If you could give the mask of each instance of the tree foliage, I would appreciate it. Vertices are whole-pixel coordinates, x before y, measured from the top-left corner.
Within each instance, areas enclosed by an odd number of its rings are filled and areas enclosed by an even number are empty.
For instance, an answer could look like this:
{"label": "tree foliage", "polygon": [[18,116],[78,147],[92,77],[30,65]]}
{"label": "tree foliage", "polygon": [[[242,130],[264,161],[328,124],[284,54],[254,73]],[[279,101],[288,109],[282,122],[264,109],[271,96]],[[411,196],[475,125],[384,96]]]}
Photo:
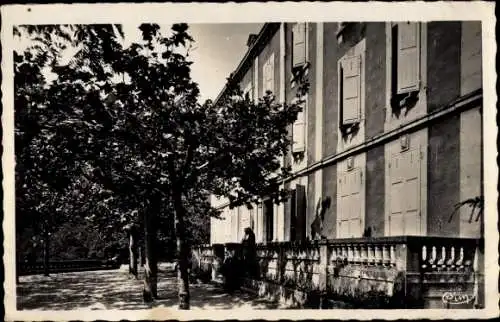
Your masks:
{"label": "tree foliage", "polygon": [[228,196],[232,206],[259,201],[263,196],[271,196],[278,202],[285,196],[279,181],[289,173],[289,169],[281,167],[280,159],[289,149],[288,126],[294,122],[300,109],[300,101],[290,104],[278,103],[271,92],[255,102],[243,94],[235,81],[229,78],[226,95],[216,102],[208,101],[200,104],[198,84],[191,79],[189,53],[193,40],[189,34],[187,24],[174,24],[166,37],[157,24],[141,24],[142,39],[125,48],[120,25],[20,26],[14,33],[32,39],[31,46],[20,52],[15,52],[16,178],[18,222],[44,223],[53,231],[63,227],[57,236],[69,238],[65,231],[69,221],[78,222],[84,230],[95,231],[96,236],[114,235],[132,222],[144,226],[147,257],[152,261],[147,269],[155,280],[153,248],[159,227],[164,242],[172,243],[174,230],[178,249],[181,308],[190,307],[187,274],[187,257],[189,244],[207,240],[206,229],[210,217],[219,215],[209,202],[209,195]]}

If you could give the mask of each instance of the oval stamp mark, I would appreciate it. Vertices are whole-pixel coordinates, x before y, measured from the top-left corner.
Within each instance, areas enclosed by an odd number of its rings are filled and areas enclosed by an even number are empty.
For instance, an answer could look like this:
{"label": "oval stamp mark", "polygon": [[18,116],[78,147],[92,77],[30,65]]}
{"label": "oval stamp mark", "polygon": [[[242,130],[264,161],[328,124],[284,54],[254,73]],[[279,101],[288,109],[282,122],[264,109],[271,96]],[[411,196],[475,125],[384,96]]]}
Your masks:
{"label": "oval stamp mark", "polygon": [[446,292],[442,295],[442,299],[443,303],[452,305],[465,304],[469,303],[474,300],[474,295],[472,295],[460,292]]}

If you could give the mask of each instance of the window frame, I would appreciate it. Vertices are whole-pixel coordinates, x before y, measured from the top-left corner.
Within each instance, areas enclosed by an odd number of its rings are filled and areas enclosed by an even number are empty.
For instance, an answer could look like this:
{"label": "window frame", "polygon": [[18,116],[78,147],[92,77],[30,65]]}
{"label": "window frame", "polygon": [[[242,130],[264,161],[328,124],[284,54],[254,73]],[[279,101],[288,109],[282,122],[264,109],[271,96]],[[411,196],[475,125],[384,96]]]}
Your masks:
{"label": "window frame", "polygon": [[[307,32],[308,24],[305,22],[298,22],[293,25],[292,30],[292,57],[291,62],[292,74],[295,74],[297,70],[304,68],[304,67],[307,63]],[[301,62],[296,63],[295,58],[296,46],[295,39],[295,35],[299,27],[302,27],[301,32],[303,35],[303,42],[302,42],[304,47],[303,51],[303,61]]]}
{"label": "window frame", "polygon": [[[342,131],[347,127],[359,125],[361,121],[362,98],[361,95],[362,87],[364,79],[362,76],[364,66],[363,62],[363,58],[361,54],[350,56],[344,56],[339,60],[338,65],[339,94],[338,102],[340,119],[339,126]],[[359,75],[356,77],[359,77],[358,89],[358,99],[359,101],[357,111],[357,117],[353,119],[353,121],[348,123],[344,121],[344,86],[345,84],[344,69],[343,65],[347,59],[354,59],[355,57],[359,57]]]}
{"label": "window frame", "polygon": [[[390,93],[391,109],[400,109],[408,105],[411,100],[416,98],[422,87],[422,24],[419,22],[392,22],[390,26],[391,41],[390,48],[391,53],[390,72]],[[400,73],[399,63],[400,53],[400,25],[404,23],[412,23],[416,24],[417,33],[416,40],[417,60],[415,69],[417,73],[416,78],[416,84],[405,89],[400,89],[398,84]]]}
{"label": "window frame", "polygon": [[[265,95],[267,91],[272,91],[270,92],[275,93],[275,56],[273,51],[266,60],[262,67],[263,71],[263,78],[262,76],[263,84],[263,95]],[[271,83],[271,89],[267,88]]]}
{"label": "window frame", "polygon": [[[353,167],[349,169],[347,160],[341,161],[338,165],[336,182],[337,186],[336,199],[336,207],[337,217],[335,218],[336,238],[359,238],[363,236],[365,230],[366,216],[366,178],[365,180],[366,172],[366,154],[364,153],[352,157],[353,163]],[[359,236],[346,235],[339,230],[342,222],[347,222],[349,223],[354,219],[350,217],[342,214],[342,199],[345,195],[342,195],[343,191],[339,185],[339,180],[344,179],[349,175],[354,175],[359,176],[359,188],[358,192],[359,200],[355,203],[359,208],[359,218],[353,218],[359,221]],[[350,191],[348,195],[353,195]],[[345,185],[344,181],[341,185]]]}

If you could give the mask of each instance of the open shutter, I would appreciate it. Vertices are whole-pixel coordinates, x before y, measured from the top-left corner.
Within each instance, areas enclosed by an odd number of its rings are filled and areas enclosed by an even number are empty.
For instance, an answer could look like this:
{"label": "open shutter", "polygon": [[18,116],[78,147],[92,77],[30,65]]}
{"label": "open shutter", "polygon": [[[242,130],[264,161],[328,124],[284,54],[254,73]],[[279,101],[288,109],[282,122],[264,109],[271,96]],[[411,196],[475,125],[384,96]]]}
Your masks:
{"label": "open shutter", "polygon": [[305,46],[305,36],[306,32],[305,23],[296,23],[293,28],[293,67],[299,67],[305,64],[306,55],[305,54],[306,47]]}
{"label": "open shutter", "polygon": [[337,218],[337,229],[336,238],[345,238],[347,234],[345,230],[348,228],[345,218],[347,217],[347,213],[345,212],[349,209],[346,206],[346,194],[347,188],[346,181],[346,177],[345,173],[338,176],[337,185],[337,196],[338,194],[337,200],[338,204],[337,209],[338,209]]}
{"label": "open shutter", "polygon": [[340,175],[338,181],[338,197],[337,232],[337,238],[346,238],[361,237],[363,228],[362,225],[361,201],[362,181],[361,177],[363,172],[358,168]]}
{"label": "open shutter", "polygon": [[405,153],[404,171],[405,175],[404,197],[405,223],[404,231],[405,235],[421,235],[420,198],[420,149],[415,149]]}
{"label": "open shutter", "polygon": [[269,58],[265,64],[264,69],[264,92],[269,91],[274,92],[274,53],[272,53]]}
{"label": "open shutter", "polygon": [[406,22],[404,23],[397,23],[397,29],[398,36],[397,43],[397,94],[408,93],[419,89],[420,73],[420,42],[419,23],[412,23]]}
{"label": "open shutter", "polygon": [[253,100],[252,85],[251,81],[250,83],[248,83],[244,90],[243,95],[244,93],[244,96],[248,95],[250,100]]}
{"label": "open shutter", "polygon": [[405,196],[404,195],[404,179],[403,175],[402,166],[403,161],[401,156],[398,152],[397,154],[393,155],[390,164],[390,203],[389,226],[389,235],[393,236],[398,235],[402,235],[404,232],[404,223],[403,218],[404,212],[404,208],[403,204]]}
{"label": "open shutter", "polygon": [[421,199],[420,190],[420,148],[393,155],[390,165],[390,181],[391,183],[390,192],[389,235],[421,235],[421,230],[420,203]]}
{"label": "open shutter", "polygon": [[294,123],[292,132],[293,136],[293,151],[294,153],[299,152],[303,152],[305,149],[305,108],[303,108],[303,110],[297,114],[297,119]]}
{"label": "open shutter", "polygon": [[295,192],[296,196],[295,197],[295,219],[296,223],[295,225],[296,237],[295,235],[297,241],[304,241],[306,238],[306,203],[305,186],[301,185],[297,185]]}
{"label": "open shutter", "polygon": [[342,124],[346,125],[358,123],[360,121],[361,103],[361,94],[360,96],[361,88],[361,57],[359,56],[348,57],[343,60],[341,64],[342,85]]}
{"label": "open shutter", "polygon": [[361,169],[356,169],[348,173],[350,185],[349,198],[349,237],[361,237],[363,228],[362,225],[361,200],[362,182],[362,173]]}

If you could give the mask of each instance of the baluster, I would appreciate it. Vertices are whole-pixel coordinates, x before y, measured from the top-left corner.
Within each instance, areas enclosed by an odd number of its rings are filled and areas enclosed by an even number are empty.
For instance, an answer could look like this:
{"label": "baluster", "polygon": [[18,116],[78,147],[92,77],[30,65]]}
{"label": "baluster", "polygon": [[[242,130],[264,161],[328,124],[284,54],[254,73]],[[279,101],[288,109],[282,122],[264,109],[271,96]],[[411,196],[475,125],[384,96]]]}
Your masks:
{"label": "baluster", "polygon": [[423,246],[422,247],[422,268],[425,269],[427,268],[426,259],[427,261],[427,249],[425,245]]}
{"label": "baluster", "polygon": [[347,257],[348,263],[352,263],[353,261],[353,250],[351,245],[348,245],[347,248]]}
{"label": "baluster", "polygon": [[446,263],[447,268],[448,266],[448,270],[452,270],[454,268],[455,256],[455,249],[453,245],[450,250],[450,257],[448,261]]}
{"label": "baluster", "polygon": [[375,258],[376,264],[378,264],[382,263],[382,255],[380,247],[376,245],[374,248],[375,254]]}
{"label": "baluster", "polygon": [[382,255],[383,265],[386,266],[390,263],[390,259],[388,251],[388,246],[386,245],[382,245]]}
{"label": "baluster", "polygon": [[357,245],[352,246],[354,247],[354,262],[358,264],[359,264],[361,260],[360,257],[360,247],[361,246]]}
{"label": "baluster", "polygon": [[368,250],[366,246],[367,245],[362,245],[361,248],[361,259],[362,263],[366,265],[368,262]]}
{"label": "baluster", "polygon": [[334,246],[332,246],[330,256],[330,263],[334,262],[336,260],[337,256],[337,248]]}
{"label": "baluster", "polygon": [[373,259],[372,246],[370,245],[366,245],[366,261],[369,266],[371,264]]}
{"label": "baluster", "polygon": [[392,245],[390,247],[390,262],[391,266],[395,266],[396,264],[396,258],[395,247],[396,246]]}
{"label": "baluster", "polygon": [[314,260],[320,260],[320,253],[319,248],[316,248],[314,252]]}
{"label": "baluster", "polygon": [[437,267],[439,271],[440,270],[444,268],[445,266],[446,254],[446,250],[445,246],[442,246],[441,248],[441,252],[440,257],[437,263]]}
{"label": "baluster", "polygon": [[[473,269],[474,259],[477,257],[472,254],[471,255],[470,250],[469,250],[467,258],[465,258],[465,252],[464,255],[464,266],[467,270],[468,272],[473,271]],[[472,257],[470,256],[472,255]]]}
{"label": "baluster", "polygon": [[436,267],[436,263],[437,251],[435,246],[433,246],[431,252],[431,256],[429,260],[429,264],[431,265],[431,268],[435,269]]}

